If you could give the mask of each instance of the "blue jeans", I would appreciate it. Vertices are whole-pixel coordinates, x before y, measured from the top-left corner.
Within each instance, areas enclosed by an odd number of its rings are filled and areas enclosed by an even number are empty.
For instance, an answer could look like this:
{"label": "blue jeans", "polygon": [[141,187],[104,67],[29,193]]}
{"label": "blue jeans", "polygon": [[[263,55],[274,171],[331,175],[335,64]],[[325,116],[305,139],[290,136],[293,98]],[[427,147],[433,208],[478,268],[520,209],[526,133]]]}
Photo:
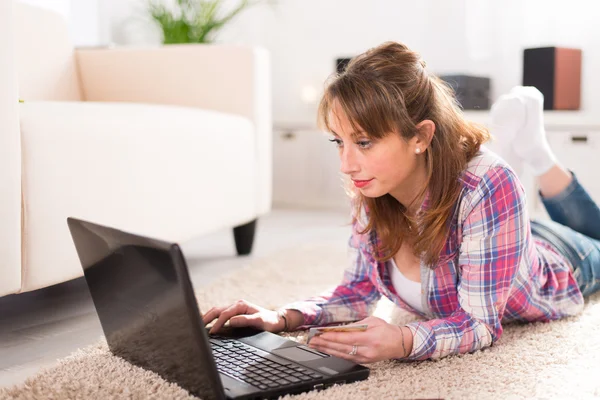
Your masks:
{"label": "blue jeans", "polygon": [[583,295],[587,296],[600,290],[600,210],[597,205],[578,181],[574,173],[573,180],[565,190],[556,196],[545,198],[540,194],[541,199],[552,221],[540,220],[531,222],[532,234],[540,237],[551,243],[556,248],[570,261],[573,268],[575,278]]}

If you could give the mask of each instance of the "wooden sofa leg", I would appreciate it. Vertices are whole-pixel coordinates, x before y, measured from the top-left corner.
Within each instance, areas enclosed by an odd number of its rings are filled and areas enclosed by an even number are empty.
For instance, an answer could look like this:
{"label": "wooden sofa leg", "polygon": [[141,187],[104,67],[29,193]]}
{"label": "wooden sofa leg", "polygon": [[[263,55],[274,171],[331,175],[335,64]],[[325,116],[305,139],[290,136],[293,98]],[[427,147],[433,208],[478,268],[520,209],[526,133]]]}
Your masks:
{"label": "wooden sofa leg", "polygon": [[247,255],[251,253],[252,248],[256,229],[257,219],[256,219],[248,223],[240,226],[238,226],[233,228],[235,243],[238,256],[239,255]]}

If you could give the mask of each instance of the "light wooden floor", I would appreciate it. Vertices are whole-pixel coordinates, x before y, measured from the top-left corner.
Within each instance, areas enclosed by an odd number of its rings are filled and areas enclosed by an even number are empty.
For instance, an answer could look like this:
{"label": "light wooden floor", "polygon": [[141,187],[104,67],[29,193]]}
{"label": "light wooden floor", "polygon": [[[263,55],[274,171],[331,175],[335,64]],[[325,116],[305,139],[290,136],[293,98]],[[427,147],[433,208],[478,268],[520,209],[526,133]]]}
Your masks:
{"label": "light wooden floor", "polygon": [[[67,356],[77,349],[97,342],[103,333],[83,278],[65,283],[33,292],[0,297],[0,387],[19,383],[42,368],[55,365],[58,359]],[[313,243],[322,239],[331,240],[346,240],[350,232],[348,211],[298,210],[280,208],[259,220],[254,248],[251,257],[260,258],[296,244]],[[181,244],[189,266],[193,283],[196,289],[216,278],[222,273],[231,271],[247,263],[247,258],[236,256],[232,232],[228,229]]]}

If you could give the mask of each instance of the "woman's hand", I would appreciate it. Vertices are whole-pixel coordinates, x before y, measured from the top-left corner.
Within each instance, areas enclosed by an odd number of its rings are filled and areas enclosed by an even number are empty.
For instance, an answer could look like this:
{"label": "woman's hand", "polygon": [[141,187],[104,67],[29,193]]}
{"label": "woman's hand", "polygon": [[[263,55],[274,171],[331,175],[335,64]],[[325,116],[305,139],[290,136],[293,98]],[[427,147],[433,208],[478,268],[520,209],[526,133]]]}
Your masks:
{"label": "woman's hand", "polygon": [[209,332],[211,334],[216,333],[228,320],[231,327],[252,327],[258,329],[275,333],[283,330],[285,326],[285,321],[274,311],[266,309],[243,300],[239,300],[232,305],[224,307],[214,307],[203,315],[204,324],[207,325],[214,320],[217,319],[213,326]]}
{"label": "woman's hand", "polygon": [[[356,324],[368,324],[368,329],[363,332],[327,332],[312,338],[309,344],[310,347],[328,354],[362,364],[397,358],[402,358],[408,356],[412,350],[412,334],[409,329],[389,324],[378,317],[369,317],[361,321],[356,322]],[[356,346],[356,354],[352,355],[353,346]]]}

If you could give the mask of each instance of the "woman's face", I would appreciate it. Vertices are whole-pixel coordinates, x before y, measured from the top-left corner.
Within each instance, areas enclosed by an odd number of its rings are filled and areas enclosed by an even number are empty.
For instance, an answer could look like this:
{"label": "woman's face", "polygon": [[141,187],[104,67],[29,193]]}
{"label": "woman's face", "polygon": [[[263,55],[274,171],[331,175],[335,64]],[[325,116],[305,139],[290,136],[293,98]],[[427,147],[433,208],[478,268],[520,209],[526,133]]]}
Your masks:
{"label": "woman's face", "polygon": [[416,136],[408,141],[404,140],[398,133],[392,133],[381,139],[370,139],[366,133],[362,132],[358,135],[358,139],[353,139],[352,126],[337,102],[335,101],[329,117],[329,123],[333,136],[331,140],[337,144],[341,163],[340,170],[351,178],[353,183],[364,196],[374,198],[382,196],[389,193],[405,206],[414,199],[425,177],[425,163],[423,155],[425,149],[421,148],[417,151],[421,142]]}

